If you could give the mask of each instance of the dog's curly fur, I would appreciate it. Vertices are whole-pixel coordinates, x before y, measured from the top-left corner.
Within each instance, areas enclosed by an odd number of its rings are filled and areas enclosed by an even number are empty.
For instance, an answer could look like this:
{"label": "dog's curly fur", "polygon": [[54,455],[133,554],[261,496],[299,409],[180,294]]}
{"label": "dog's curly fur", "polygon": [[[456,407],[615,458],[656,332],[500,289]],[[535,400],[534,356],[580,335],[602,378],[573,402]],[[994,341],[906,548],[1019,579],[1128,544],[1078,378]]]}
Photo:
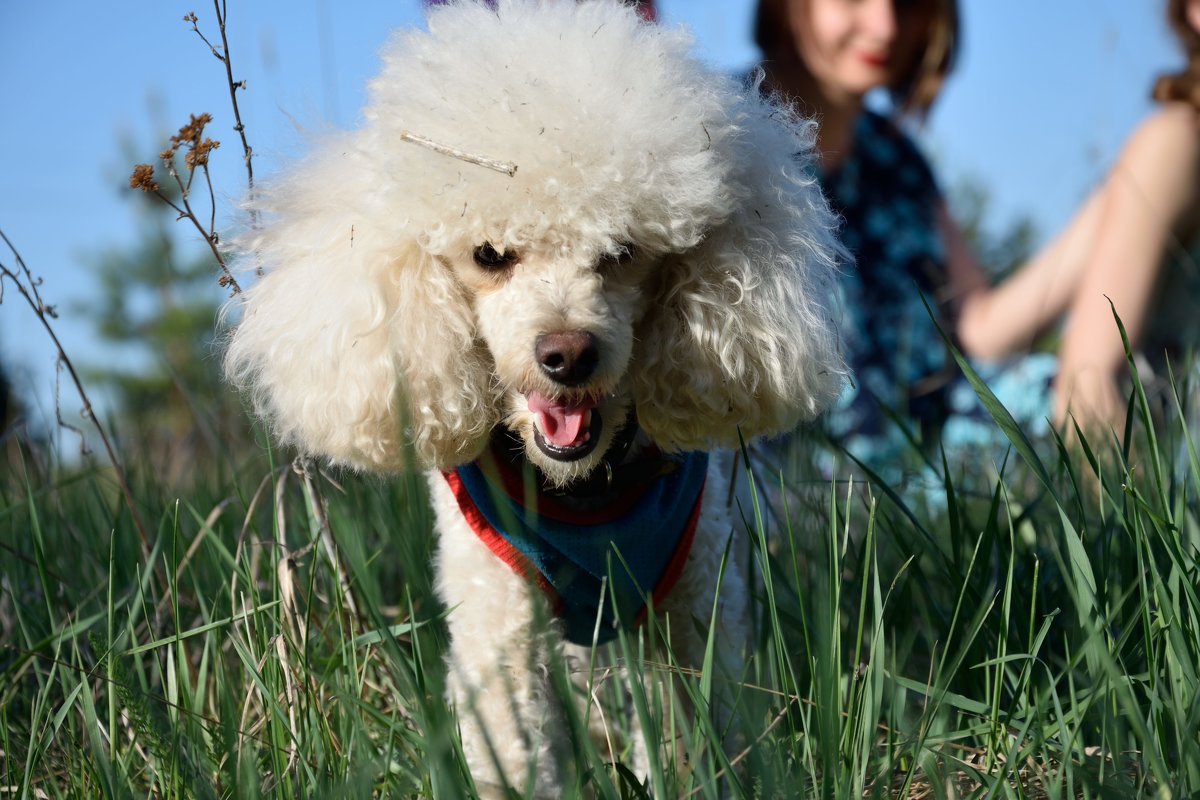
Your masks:
{"label": "dog's curly fur", "polygon": [[[428,31],[402,32],[388,45],[361,129],[330,137],[253,198],[266,223],[242,237],[243,267],[263,269],[263,278],[239,298],[226,369],[282,442],[353,468],[385,473],[405,467],[410,454],[427,470],[440,533],[439,592],[452,612],[451,698],[474,713],[462,715],[465,749],[480,780],[523,784],[531,763],[538,796],[554,796],[562,778],[545,727],[555,719],[535,652],[555,642],[533,629],[540,595],[482,545],[466,526],[439,472],[479,457],[496,429],[505,425],[525,442],[526,456],[553,485],[567,488],[600,467],[622,421],[636,408],[640,448],[651,443],[666,452],[737,447],[739,438],[788,431],[832,402],[844,381],[829,298],[832,276],[840,257],[832,217],[811,175],[814,126],[735,79],[712,73],[691,56],[687,33],[642,23],[633,10],[610,1],[500,0],[497,9],[466,1],[430,11]],[[721,459],[714,459],[693,552],[663,611],[709,618],[720,558],[731,532]],[[553,402],[588,402],[605,422],[586,455],[564,462],[539,447],[535,395]],[[556,381],[535,355],[540,336],[585,331],[595,343],[596,364],[581,382]],[[405,131],[518,166],[511,177],[403,140]],[[722,615],[733,650],[746,631],[744,586],[722,587]],[[687,653],[690,619],[674,644]]]}

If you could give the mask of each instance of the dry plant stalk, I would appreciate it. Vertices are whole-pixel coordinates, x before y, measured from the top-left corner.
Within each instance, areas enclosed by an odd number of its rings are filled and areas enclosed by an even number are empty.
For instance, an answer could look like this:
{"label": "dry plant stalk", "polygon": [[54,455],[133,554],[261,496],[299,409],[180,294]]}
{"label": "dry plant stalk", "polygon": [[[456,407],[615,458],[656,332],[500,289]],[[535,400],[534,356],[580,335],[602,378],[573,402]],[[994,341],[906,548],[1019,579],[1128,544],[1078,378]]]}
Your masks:
{"label": "dry plant stalk", "polygon": [[[188,220],[209,246],[220,272],[217,283],[235,295],[242,291],[219,245],[220,241],[215,225],[216,201],[209,169],[209,157],[221,144],[205,135],[205,129],[213,121],[210,114],[195,115],[171,138],[169,147],[159,154],[162,167],[179,192],[178,202],[163,191],[153,165],[140,163],[134,167],[129,183],[131,188],[154,195],[178,214],[177,220]],[[200,30],[198,16],[192,11],[182,18],[223,65],[237,132],[241,139],[248,189],[252,197],[254,190],[253,155],[240,114],[237,92],[246,88],[245,80],[235,80],[227,34],[227,8],[224,0],[214,0],[214,9],[220,33],[220,44],[215,44]],[[319,528],[318,538],[335,572],[343,600],[354,627],[359,621],[359,611],[325,511],[325,501],[306,461],[298,460],[293,469],[303,478],[301,488]],[[193,206],[191,193],[199,172],[208,196],[208,219],[203,222]],[[289,583],[291,556],[286,552],[286,542],[280,542],[285,549],[276,578],[282,583]],[[467,160],[512,173],[515,166],[463,154]],[[443,153],[448,149],[421,139],[423,143]],[[281,493],[285,477],[281,474],[276,491]],[[251,224],[257,226],[257,212],[252,210]],[[284,611],[295,611],[294,598]],[[292,598],[291,586],[285,586],[287,597]],[[300,629],[300,640],[306,639],[306,632]]]}
{"label": "dry plant stalk", "polygon": [[192,29],[209,47],[211,54],[225,65],[231,103],[236,123],[234,128],[240,135],[242,141],[245,164],[247,169],[249,185],[253,189],[252,149],[248,143],[244,126],[241,120],[236,94],[237,90],[246,88],[246,81],[234,81],[231,60],[226,33],[227,5],[223,0],[219,2],[214,0],[214,9],[218,22],[222,44],[219,48],[211,43],[198,28],[198,16],[192,11],[183,20],[192,24]]}
{"label": "dry plant stalk", "polygon": [[[209,246],[220,269],[219,286],[230,288],[233,295],[242,291],[219,248],[219,238],[215,226],[216,204],[208,164],[211,153],[220,146],[220,142],[204,136],[204,129],[212,120],[211,114],[190,115],[190,120],[171,138],[169,147],[160,153],[160,159],[167,174],[175,182],[180,194],[178,203],[165,194],[157,180],[154,167],[148,163],[135,165],[129,181],[130,188],[140,190],[153,195],[178,213],[177,219],[190,221]],[[191,189],[198,170],[202,175],[208,192],[210,212],[207,225],[201,222],[191,203]],[[180,173],[176,161],[181,151],[186,172],[186,180]]]}
{"label": "dry plant stalk", "polygon": [[[204,113],[192,117],[171,140],[171,146],[159,155],[167,174],[175,181],[180,193],[179,204],[164,195],[156,179],[154,167],[149,164],[136,164],[130,179],[130,187],[153,194],[177,212],[179,220],[189,220],[209,246],[220,269],[219,285],[230,289],[232,294],[239,294],[241,289],[219,248],[219,238],[215,225],[216,202],[208,166],[210,153],[221,145],[219,141],[204,137],[204,127],[213,120],[210,114]],[[226,31],[227,7],[225,0],[214,0],[214,10],[220,34],[220,45],[213,44],[198,27],[199,18],[193,10],[182,18],[223,65],[235,122],[234,129],[240,135],[249,191],[252,197],[254,190],[253,155],[240,114],[237,92],[246,88],[246,81],[234,79],[231,55]],[[207,225],[203,224],[192,207],[190,193],[197,170],[202,173],[208,193],[210,212]],[[183,179],[176,165],[176,156],[183,151],[187,177]],[[257,211],[251,207],[252,224],[257,227]]]}
{"label": "dry plant stalk", "polygon": [[[95,413],[92,402],[52,323],[58,317],[56,308],[43,300],[39,291],[44,279],[34,276],[12,241],[1,229],[0,236],[16,263],[16,269],[0,260],[0,303],[3,302],[4,279],[10,280],[33,312],[57,351],[57,363],[59,371],[66,370],[83,404],[80,414],[90,422],[103,445],[125,502],[141,540],[143,556],[148,559],[151,551],[149,537],[130,487],[125,469],[113,446],[111,439]],[[81,431],[63,420],[56,395],[56,415],[61,425],[82,435]],[[164,577],[159,563],[160,577]],[[87,452],[85,441],[82,449]]]}
{"label": "dry plant stalk", "polygon": [[[246,80],[234,80],[231,56],[226,33],[227,7],[225,0],[214,0],[214,9],[220,33],[221,43],[219,48],[210,42],[199,29],[197,15],[191,11],[183,20],[192,24],[192,29],[208,47],[213,56],[224,65],[232,109],[235,120],[234,130],[238,132],[242,143],[244,162],[247,173],[248,187],[251,197],[254,192],[253,151],[248,142],[237,99],[237,91],[247,89]],[[251,210],[252,223],[257,226],[257,210],[252,205]]]}

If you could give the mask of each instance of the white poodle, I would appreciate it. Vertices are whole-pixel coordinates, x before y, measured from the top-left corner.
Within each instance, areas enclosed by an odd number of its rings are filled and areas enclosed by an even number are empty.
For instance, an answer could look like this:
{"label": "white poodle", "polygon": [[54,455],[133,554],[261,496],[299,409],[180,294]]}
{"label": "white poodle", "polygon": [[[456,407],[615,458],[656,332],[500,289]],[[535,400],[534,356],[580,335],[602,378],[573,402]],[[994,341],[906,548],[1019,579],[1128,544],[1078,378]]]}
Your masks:
{"label": "white poodle", "polygon": [[[439,531],[438,590],[451,615],[450,696],[459,709],[465,752],[480,785],[509,785],[556,798],[564,781],[562,720],[545,670],[550,648],[607,641],[618,621],[637,625],[652,605],[656,620],[671,619],[672,649],[682,663],[700,664],[717,588],[719,564],[736,529],[728,510],[729,460],[706,455],[746,438],[789,430],[837,397],[843,378],[828,293],[841,252],[833,236],[834,221],[811,175],[814,127],[733,78],[715,74],[691,57],[688,34],[642,22],[633,10],[610,0],[500,0],[497,7],[465,2],[431,10],[428,31],[403,31],[388,45],[361,129],[328,139],[254,200],[266,222],[243,238],[244,266],[265,270],[260,282],[241,296],[240,320],[228,345],[227,370],[283,442],[350,467],[388,473],[415,462],[426,470]],[[720,591],[718,644],[732,670],[748,630],[743,568],[729,565]]]}

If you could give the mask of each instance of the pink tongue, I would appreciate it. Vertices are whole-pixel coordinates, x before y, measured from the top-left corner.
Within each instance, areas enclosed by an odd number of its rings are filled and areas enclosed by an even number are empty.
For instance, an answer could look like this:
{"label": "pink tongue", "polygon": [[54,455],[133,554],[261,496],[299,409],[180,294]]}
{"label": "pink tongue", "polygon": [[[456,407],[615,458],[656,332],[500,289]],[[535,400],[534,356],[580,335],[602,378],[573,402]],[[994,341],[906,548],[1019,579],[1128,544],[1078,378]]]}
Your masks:
{"label": "pink tongue", "polygon": [[595,403],[591,401],[565,402],[561,400],[554,400],[535,393],[527,397],[529,410],[537,415],[540,430],[544,438],[552,444],[559,447],[568,447],[578,444],[583,432],[582,427],[586,413],[595,407]]}

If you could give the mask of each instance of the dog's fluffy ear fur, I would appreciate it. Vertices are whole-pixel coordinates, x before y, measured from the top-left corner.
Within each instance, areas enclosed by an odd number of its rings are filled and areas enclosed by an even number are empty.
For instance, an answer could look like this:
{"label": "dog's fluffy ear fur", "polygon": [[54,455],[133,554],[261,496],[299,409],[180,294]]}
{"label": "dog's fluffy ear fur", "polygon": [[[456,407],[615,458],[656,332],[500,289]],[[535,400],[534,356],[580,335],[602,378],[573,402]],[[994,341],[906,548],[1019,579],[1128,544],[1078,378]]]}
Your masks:
{"label": "dog's fluffy ear fur", "polygon": [[231,304],[240,318],[226,351],[226,372],[234,384],[249,392],[256,410],[282,442],[341,464],[379,472],[405,467],[405,453],[414,452],[420,467],[459,463],[474,456],[496,422],[490,402],[489,365],[477,346],[469,304],[451,275],[415,242],[387,234],[381,225],[355,229],[355,221],[371,217],[369,188],[354,179],[370,175],[369,160],[349,139],[275,184],[255,203],[270,219],[264,227],[248,234],[238,243],[265,275]]}
{"label": "dog's fluffy ear fur", "polygon": [[668,258],[655,309],[639,332],[640,351],[635,355],[634,386],[640,424],[662,446],[682,450],[737,446],[739,433],[747,439],[786,432],[828,407],[840,393],[846,373],[838,348],[832,282],[839,261],[848,258],[834,237],[835,221],[813,176],[814,123],[797,119],[752,91],[746,98],[732,135],[713,139],[731,166],[728,179],[734,202],[731,216],[710,231],[698,247]]}

